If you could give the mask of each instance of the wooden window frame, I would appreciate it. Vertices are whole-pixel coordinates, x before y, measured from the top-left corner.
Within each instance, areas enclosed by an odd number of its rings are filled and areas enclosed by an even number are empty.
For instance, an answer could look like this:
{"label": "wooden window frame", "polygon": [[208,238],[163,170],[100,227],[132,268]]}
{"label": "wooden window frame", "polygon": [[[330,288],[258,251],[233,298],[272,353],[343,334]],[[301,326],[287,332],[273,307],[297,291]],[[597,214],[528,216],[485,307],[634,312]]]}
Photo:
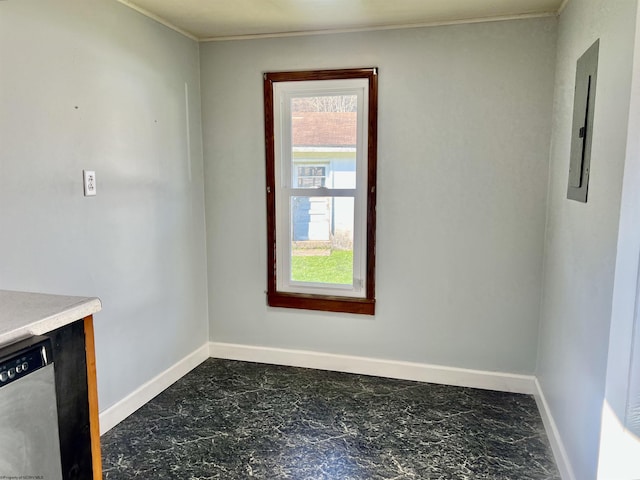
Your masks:
{"label": "wooden window frame", "polygon": [[[376,210],[377,140],[378,68],[373,68],[352,69],[272,72],[264,73],[264,105],[265,127],[266,165],[267,242],[267,301],[269,306],[324,311],[371,315],[375,315],[375,256]],[[297,293],[278,291],[277,285],[276,204],[276,183],[275,164],[277,160],[275,155],[274,118],[274,82],[284,82],[334,80],[341,79],[366,79],[368,83],[368,111],[367,126],[368,130],[367,149],[367,176],[366,195],[367,199],[366,212],[367,217],[366,236],[366,292],[364,298],[329,295]]]}

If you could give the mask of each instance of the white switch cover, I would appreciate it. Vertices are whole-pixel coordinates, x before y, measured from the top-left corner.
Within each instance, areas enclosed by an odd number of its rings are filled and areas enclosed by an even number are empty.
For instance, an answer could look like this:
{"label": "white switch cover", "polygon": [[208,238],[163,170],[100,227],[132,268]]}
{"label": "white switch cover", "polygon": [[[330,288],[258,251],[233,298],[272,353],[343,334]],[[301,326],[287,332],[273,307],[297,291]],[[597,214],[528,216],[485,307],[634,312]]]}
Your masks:
{"label": "white switch cover", "polygon": [[96,176],[94,171],[83,170],[84,188],[84,196],[92,196],[96,195]]}

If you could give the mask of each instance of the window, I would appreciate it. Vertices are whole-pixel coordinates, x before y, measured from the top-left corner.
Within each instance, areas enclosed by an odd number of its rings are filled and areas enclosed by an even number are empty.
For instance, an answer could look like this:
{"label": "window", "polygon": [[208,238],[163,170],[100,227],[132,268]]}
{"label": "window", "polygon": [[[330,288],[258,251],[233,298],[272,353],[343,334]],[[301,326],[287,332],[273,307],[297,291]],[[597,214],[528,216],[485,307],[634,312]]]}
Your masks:
{"label": "window", "polygon": [[264,79],[264,92],[267,177],[268,302],[269,306],[366,314],[373,315],[375,306],[375,229],[377,122],[377,68],[340,70],[266,73]]}
{"label": "window", "polygon": [[325,187],[326,173],[326,166],[297,166],[297,184],[298,188],[308,188]]}

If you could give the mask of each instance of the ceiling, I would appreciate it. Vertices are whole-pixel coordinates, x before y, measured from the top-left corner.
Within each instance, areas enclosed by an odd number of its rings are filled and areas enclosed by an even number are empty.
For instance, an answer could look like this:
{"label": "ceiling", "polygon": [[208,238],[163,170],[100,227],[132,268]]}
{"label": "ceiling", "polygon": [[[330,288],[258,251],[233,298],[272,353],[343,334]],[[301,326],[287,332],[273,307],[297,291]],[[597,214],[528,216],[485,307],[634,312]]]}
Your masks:
{"label": "ceiling", "polygon": [[247,38],[380,29],[471,22],[557,14],[568,0],[117,0],[122,3],[196,40],[207,41],[235,38]]}

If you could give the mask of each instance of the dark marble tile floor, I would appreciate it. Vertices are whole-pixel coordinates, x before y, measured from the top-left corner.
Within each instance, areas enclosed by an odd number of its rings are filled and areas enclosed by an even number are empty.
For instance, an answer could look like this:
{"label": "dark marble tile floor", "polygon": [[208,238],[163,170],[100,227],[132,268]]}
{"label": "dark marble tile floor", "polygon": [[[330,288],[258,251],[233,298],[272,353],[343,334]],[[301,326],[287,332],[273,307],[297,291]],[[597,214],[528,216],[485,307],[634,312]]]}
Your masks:
{"label": "dark marble tile floor", "polygon": [[560,478],[533,398],[529,396],[332,372],[214,359],[209,359],[102,437],[104,480],[157,479],[203,480],[216,479],[371,480],[378,479],[473,480],[477,479],[556,480]]}

